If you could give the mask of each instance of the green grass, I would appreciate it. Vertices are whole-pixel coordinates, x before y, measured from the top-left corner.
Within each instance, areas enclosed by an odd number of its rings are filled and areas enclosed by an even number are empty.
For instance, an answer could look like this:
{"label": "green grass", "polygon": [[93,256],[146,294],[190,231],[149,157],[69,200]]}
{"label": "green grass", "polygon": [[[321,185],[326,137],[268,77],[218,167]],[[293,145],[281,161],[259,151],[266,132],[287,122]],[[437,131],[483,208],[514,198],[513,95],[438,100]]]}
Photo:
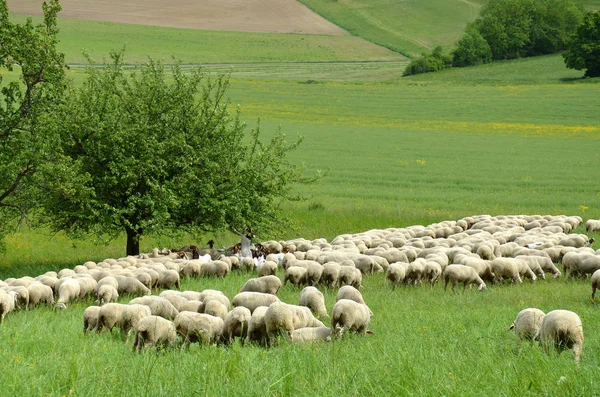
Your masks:
{"label": "green grass", "polygon": [[[185,63],[197,64],[201,63],[308,62],[396,61],[406,59],[398,54],[356,37],[348,36],[339,36],[209,31],[79,20],[64,18],[59,18],[59,44],[58,49],[66,54],[66,62],[72,64],[85,64],[88,60],[82,55],[85,49],[98,63],[108,56],[109,51],[126,47],[126,62],[131,63],[145,63],[149,56],[155,59],[164,59],[166,63],[170,63],[173,57]],[[21,22],[26,18],[21,15],[12,15],[13,20]],[[34,17],[34,22],[38,23],[42,19]]]}

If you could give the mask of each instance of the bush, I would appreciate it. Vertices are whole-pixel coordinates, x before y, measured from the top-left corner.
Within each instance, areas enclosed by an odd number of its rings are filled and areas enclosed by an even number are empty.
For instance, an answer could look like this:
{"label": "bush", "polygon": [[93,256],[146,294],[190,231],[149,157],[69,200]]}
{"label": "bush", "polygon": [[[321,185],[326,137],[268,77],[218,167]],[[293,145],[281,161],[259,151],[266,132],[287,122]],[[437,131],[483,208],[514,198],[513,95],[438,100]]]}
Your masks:
{"label": "bush", "polygon": [[452,52],[452,66],[461,67],[477,65],[491,62],[492,58],[492,52],[490,46],[477,30],[472,28],[468,28],[466,33],[462,37],[457,44],[457,47]]}
{"label": "bush", "polygon": [[443,55],[441,46],[437,46],[432,52],[431,54],[423,53],[421,57],[415,59],[404,69],[403,76],[439,71],[452,66],[452,57],[448,55]]}
{"label": "bush", "polygon": [[567,69],[568,68],[579,70],[586,70],[584,76],[589,77],[600,77],[600,12],[588,12],[584,17],[582,22],[578,26],[575,33],[572,37],[568,47],[568,51],[563,55]]}

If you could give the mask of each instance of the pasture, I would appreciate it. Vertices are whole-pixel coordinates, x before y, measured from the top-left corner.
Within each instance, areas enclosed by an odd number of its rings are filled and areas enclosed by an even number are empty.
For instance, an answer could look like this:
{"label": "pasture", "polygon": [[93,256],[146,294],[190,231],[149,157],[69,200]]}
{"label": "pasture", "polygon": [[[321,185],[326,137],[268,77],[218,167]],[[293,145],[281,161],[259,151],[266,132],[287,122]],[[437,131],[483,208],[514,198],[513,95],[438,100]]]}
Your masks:
{"label": "pasture", "polygon": [[[595,80],[580,80],[581,72],[567,70],[558,55],[401,78],[405,58],[351,36],[271,35],[197,31],[60,20],[63,48],[70,63],[82,63],[81,48],[88,48],[97,59],[126,43],[130,63],[143,62],[147,54],[167,59],[171,53],[186,63],[217,63],[206,67],[210,72],[231,71],[230,104],[238,105],[250,129],[259,117],[266,137],[279,127],[292,138],[298,133],[306,138],[292,159],[306,165],[307,172],[328,169],[326,177],[313,186],[298,188],[308,200],[283,205],[291,219],[287,232],[278,236],[259,230],[259,239],[333,238],[338,234],[437,222],[480,213],[501,214],[529,213],[578,215],[584,218],[600,218],[600,182],[598,178],[600,134],[600,87]],[[363,296],[375,314],[370,328],[375,334],[318,345],[283,345],[269,349],[235,344],[229,348],[209,346],[134,354],[119,332],[83,335],[82,312],[94,302],[90,297],[60,312],[44,307],[9,314],[0,328],[1,395],[48,395],[83,396],[108,395],[384,395],[546,395],[575,396],[600,394],[598,376],[600,341],[598,307],[591,300],[589,280],[553,279],[490,287],[482,293],[472,290],[445,293],[441,285],[390,289],[381,273],[364,279]],[[98,246],[89,241],[72,241],[41,229],[25,230],[8,237],[8,252],[0,256],[0,279],[37,274],[124,254],[125,238]],[[546,354],[537,346],[524,343],[519,349],[513,334],[505,330],[524,307],[575,310],[583,320],[585,339],[581,366],[575,367],[571,352]],[[373,18],[355,23],[372,27],[354,29],[334,20],[355,35],[371,29],[398,39],[406,53],[418,53],[434,43],[451,44],[475,3],[451,2],[456,13],[436,11],[451,18],[452,29],[428,30],[404,8],[399,7],[421,44],[406,34],[373,27]],[[181,289],[221,289],[231,298],[253,273],[232,273],[223,280],[186,278]],[[142,238],[141,249],[205,242],[209,234],[172,239],[154,235]],[[283,301],[297,303],[300,290],[288,285],[278,294]],[[315,9],[359,2],[304,2]],[[237,240],[229,234],[215,234],[218,246],[227,246]],[[356,7],[339,18],[363,15],[373,9]],[[323,289],[330,312],[336,291]],[[80,81],[81,69],[73,68],[69,75]],[[424,8],[425,1],[412,4]]]}

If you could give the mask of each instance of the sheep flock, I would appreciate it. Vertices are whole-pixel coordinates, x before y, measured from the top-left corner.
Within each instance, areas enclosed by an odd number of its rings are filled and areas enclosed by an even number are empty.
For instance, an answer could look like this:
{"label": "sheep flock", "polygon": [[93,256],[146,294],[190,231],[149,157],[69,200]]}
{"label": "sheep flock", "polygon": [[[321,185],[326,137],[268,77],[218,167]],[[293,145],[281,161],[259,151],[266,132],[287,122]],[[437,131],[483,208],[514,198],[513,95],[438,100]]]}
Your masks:
{"label": "sheep flock", "polygon": [[[339,235],[329,242],[325,239],[307,240],[302,238],[285,241],[265,241],[260,244],[262,257],[252,258],[212,253],[195,259],[176,253],[154,249],[151,253],[93,262],[36,276],[0,280],[0,322],[11,312],[43,304],[65,311],[74,302],[93,295],[97,305],[88,307],[83,313],[83,333],[109,332],[118,327],[137,351],[154,346],[163,347],[196,343],[227,345],[239,337],[241,342],[268,346],[285,341],[297,343],[329,341],[349,333],[365,335],[374,316],[363,296],[362,279],[376,273],[384,273],[388,288],[442,284],[447,293],[456,293],[457,284],[463,284],[465,291],[473,285],[482,292],[499,284],[512,284],[561,277],[591,278],[593,300],[600,285],[600,252],[591,248],[594,238],[573,232],[584,223],[580,216],[524,215],[502,216],[480,215],[452,221]],[[572,349],[578,363],[583,345],[583,326],[576,313],[558,309],[546,314],[535,308],[528,308],[518,314],[510,329],[514,329],[518,340],[527,339],[539,340],[544,349],[550,346]],[[252,275],[240,288],[236,296],[227,297],[221,290],[181,291],[181,279],[204,277],[225,278],[231,271],[245,271]],[[276,293],[289,283],[301,291],[296,302],[281,302]],[[328,311],[321,289],[338,289],[335,303]],[[600,230],[600,221],[589,219],[585,225],[587,233]],[[323,320],[330,320],[331,326],[324,325]]]}

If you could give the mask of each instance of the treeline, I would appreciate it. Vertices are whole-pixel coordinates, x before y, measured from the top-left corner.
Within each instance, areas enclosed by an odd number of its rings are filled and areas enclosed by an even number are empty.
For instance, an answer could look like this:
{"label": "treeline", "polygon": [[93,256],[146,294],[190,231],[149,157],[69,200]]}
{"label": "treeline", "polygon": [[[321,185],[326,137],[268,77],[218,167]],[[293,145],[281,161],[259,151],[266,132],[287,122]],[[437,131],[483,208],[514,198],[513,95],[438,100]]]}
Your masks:
{"label": "treeline", "polygon": [[567,49],[572,36],[586,13],[582,5],[574,0],[490,0],[482,9],[479,17],[467,25],[464,34],[450,54],[443,55],[441,47],[436,47],[430,54],[426,53],[412,61],[404,71],[404,75],[409,75],[441,70],[450,67],[460,67],[477,65],[499,60],[505,60],[554,53]]}

